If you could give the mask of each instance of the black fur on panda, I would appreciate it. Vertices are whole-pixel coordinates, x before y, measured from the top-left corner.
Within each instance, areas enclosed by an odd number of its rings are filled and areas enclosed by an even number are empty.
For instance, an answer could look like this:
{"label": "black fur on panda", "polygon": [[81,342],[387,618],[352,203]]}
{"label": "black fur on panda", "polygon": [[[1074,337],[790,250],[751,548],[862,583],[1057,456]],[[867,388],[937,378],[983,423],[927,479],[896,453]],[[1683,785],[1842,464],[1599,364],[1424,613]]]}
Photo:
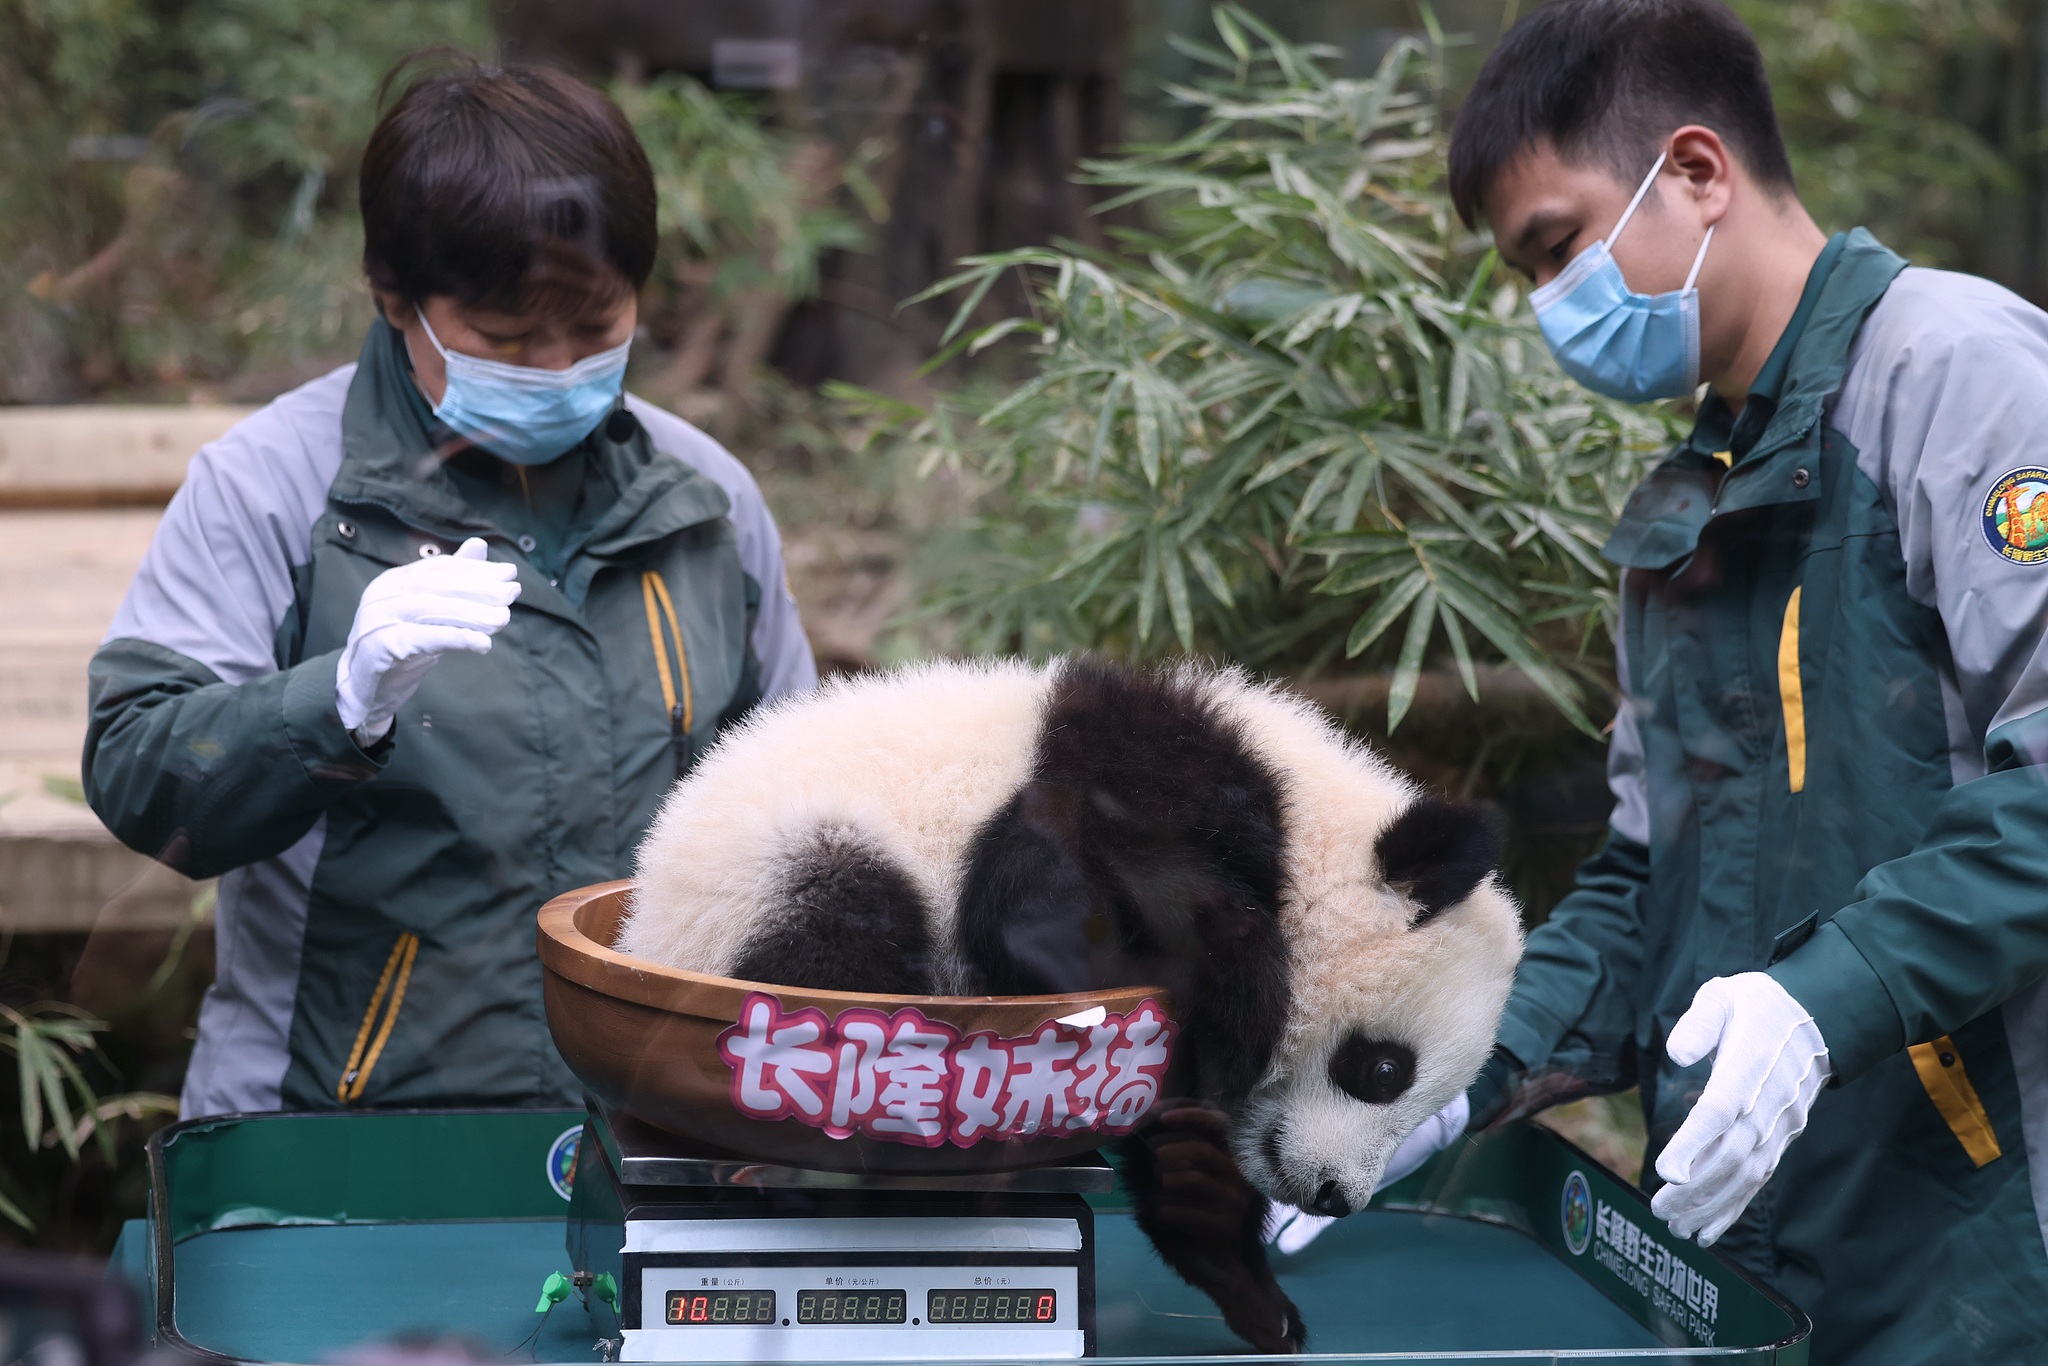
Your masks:
{"label": "black fur on panda", "polygon": [[1260,1351],[1301,1351],[1306,1332],[1269,1268],[1258,1235],[1267,1196],[1333,1214],[1363,1205],[1399,1138],[1469,1084],[1487,1053],[1520,948],[1519,917],[1492,875],[1498,844],[1474,810],[1425,796],[1297,697],[1196,666],[1148,672],[1077,659],[1053,664],[939,664],[842,681],[764,711],[720,743],[675,791],[639,855],[640,890],[617,945],[624,952],[694,970],[793,986],[908,995],[1076,993],[1114,985],[1159,984],[1169,991],[1196,1094],[1164,1104],[1123,1146],[1140,1225],[1175,1271],[1217,1300],[1232,1328]]}

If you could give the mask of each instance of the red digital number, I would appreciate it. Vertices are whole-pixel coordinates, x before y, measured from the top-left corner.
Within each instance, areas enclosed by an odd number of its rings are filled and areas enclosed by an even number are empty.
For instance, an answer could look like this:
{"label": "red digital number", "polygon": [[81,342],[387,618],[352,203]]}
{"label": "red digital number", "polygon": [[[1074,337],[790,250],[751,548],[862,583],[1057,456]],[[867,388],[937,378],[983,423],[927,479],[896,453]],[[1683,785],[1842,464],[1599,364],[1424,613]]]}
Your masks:
{"label": "red digital number", "polygon": [[1048,1294],[1038,1297],[1035,1310],[1035,1317],[1037,1321],[1043,1322],[1053,1320],[1055,1316],[1055,1299],[1053,1295]]}
{"label": "red digital number", "polygon": [[709,1296],[698,1296],[692,1298],[690,1304],[689,1321],[695,1323],[707,1321],[709,1306]]}

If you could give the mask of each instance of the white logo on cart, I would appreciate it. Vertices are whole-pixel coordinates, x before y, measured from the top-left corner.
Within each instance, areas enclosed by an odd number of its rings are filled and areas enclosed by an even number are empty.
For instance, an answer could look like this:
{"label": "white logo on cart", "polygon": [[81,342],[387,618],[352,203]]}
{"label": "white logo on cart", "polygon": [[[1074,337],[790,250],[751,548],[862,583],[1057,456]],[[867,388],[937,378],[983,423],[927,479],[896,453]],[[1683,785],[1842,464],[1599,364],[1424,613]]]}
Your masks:
{"label": "white logo on cart", "polygon": [[984,1030],[966,1035],[910,1006],[887,1015],[868,1008],[850,1008],[831,1021],[815,1006],[785,1013],[777,997],[757,992],[746,997],[739,1021],[719,1035],[719,1049],[732,1071],[731,1101],[741,1112],[763,1121],[791,1118],[841,1139],[856,1133],[915,1146],[970,1145],[987,1139],[1049,1137],[1084,1131],[1127,1133],[1152,1108],[1171,1057],[1174,1023],[1148,998],[1128,1015],[1105,1015],[1094,1023],[1047,1021],[1032,1034],[1007,1039]]}

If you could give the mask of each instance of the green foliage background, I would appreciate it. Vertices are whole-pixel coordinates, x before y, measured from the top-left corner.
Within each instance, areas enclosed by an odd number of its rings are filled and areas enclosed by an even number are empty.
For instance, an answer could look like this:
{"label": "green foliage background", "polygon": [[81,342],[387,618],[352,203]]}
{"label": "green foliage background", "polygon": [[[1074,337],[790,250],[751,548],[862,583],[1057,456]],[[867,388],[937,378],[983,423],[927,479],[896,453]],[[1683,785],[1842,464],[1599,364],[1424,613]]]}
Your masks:
{"label": "green foliage background", "polygon": [[2039,8],[2012,0],[1730,0],[1759,39],[1802,199],[1828,230],[1863,224],[1920,264],[2000,273],[1999,242],[1987,236],[1987,220],[2023,188],[2025,169],[2043,148],[2024,49]]}
{"label": "green foliage background", "polygon": [[365,296],[358,281],[360,238],[353,211],[354,166],[375,117],[378,85],[391,65],[417,49],[446,43],[480,50],[491,42],[484,6],[475,0],[384,0],[369,23],[362,7],[333,0],[201,0],[177,7],[138,0],[8,0],[0,5],[0,334],[13,339],[0,374],[0,395],[40,399],[138,390],[162,392],[264,366],[331,354],[363,326]]}
{"label": "green foliage background", "polygon": [[[431,50],[488,57],[496,47],[488,0],[24,0],[0,0],[0,401],[212,397],[263,398],[353,353],[371,313],[361,274],[355,167],[378,114],[385,77],[406,57]],[[764,125],[752,105],[674,76],[614,90],[642,135],[658,173],[663,266],[646,302],[665,343],[683,329],[662,310],[730,308],[739,297],[756,306],[802,297],[815,287],[819,254],[862,244],[864,228],[835,198],[842,185],[871,198],[860,159],[800,161],[800,138]]]}
{"label": "green foliage background", "polygon": [[1290,44],[1244,9],[1217,11],[1218,46],[1178,39],[1206,74],[1172,92],[1199,115],[1184,138],[1088,165],[1088,179],[1113,192],[1104,209],[1144,205],[1149,228],[1121,230],[1115,255],[1038,248],[976,259],[932,292],[961,294],[956,333],[1008,271],[1036,278],[1035,310],[962,335],[969,352],[1014,336],[1031,339],[1024,379],[990,401],[948,399],[912,429],[931,460],[968,469],[989,488],[971,553],[940,589],[939,606],[960,625],[955,647],[987,652],[1099,650],[1134,660],[1197,651],[1296,677],[1338,666],[1389,672],[1387,727],[1400,725],[1427,666],[1449,667],[1477,701],[1480,664],[1508,664],[1576,725],[1591,733],[1608,665],[1609,572],[1596,555],[1628,489],[1671,432],[1662,415],[1595,398],[1560,376],[1488,243],[1458,225],[1443,185],[1444,103],[1428,43],[1395,43],[1371,78],[1332,78],[1314,50]]}

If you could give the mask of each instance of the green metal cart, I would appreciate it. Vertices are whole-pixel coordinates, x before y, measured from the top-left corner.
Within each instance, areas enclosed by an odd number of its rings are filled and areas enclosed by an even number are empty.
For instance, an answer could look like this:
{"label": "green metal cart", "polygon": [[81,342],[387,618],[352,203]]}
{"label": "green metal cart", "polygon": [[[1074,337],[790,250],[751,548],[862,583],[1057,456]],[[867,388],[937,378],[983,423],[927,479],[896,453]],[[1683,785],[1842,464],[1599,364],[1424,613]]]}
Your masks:
{"label": "green metal cart", "polygon": [[[125,1228],[113,1264],[144,1290],[156,1343],[208,1361],[320,1362],[384,1341],[425,1336],[462,1338],[483,1360],[600,1361],[615,1338],[609,1303],[575,1293],[539,1314],[535,1302],[549,1276],[569,1270],[564,1219],[582,1112],[441,1111],[228,1117],[178,1124],[150,1143],[150,1214]],[[1281,1264],[1280,1275],[1310,1328],[1310,1359],[1334,1362],[1806,1362],[1809,1325],[1802,1313],[1728,1261],[1671,1236],[1636,1191],[1546,1129],[1522,1125],[1455,1147]],[[1095,1204],[1097,1357],[1129,1364],[1238,1359],[1242,1349],[1209,1303],[1163,1268],[1118,1195]]]}

